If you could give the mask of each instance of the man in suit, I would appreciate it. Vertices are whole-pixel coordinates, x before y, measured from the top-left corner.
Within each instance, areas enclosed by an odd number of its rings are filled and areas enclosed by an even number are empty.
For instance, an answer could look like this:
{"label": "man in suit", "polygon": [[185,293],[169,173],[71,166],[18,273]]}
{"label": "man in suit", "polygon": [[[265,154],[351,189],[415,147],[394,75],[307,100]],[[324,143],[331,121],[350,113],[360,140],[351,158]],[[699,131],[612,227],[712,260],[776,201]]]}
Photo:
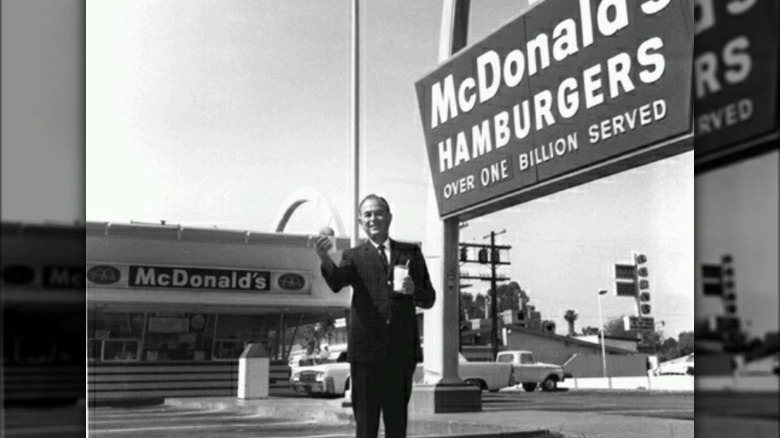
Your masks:
{"label": "man in suit", "polygon": [[[388,231],[393,217],[385,198],[372,194],[361,200],[359,222],[368,238],[364,244],[344,251],[338,267],[327,254],[331,244],[327,236],[321,235],[316,239],[316,251],[321,260],[321,272],[329,287],[336,293],[346,286],[352,286],[353,293],[348,326],[348,357],[350,364],[353,409],[357,425],[356,434],[357,438],[373,438],[377,436],[381,412],[385,427],[385,436],[389,438],[405,438],[407,426],[407,406],[411,395],[412,377],[417,363],[422,362],[422,351],[414,306],[427,309],[434,305],[435,292],[431,284],[425,260],[418,246],[395,241],[389,238]],[[403,279],[401,290],[393,290],[393,269],[395,265],[408,266],[408,275]]]}

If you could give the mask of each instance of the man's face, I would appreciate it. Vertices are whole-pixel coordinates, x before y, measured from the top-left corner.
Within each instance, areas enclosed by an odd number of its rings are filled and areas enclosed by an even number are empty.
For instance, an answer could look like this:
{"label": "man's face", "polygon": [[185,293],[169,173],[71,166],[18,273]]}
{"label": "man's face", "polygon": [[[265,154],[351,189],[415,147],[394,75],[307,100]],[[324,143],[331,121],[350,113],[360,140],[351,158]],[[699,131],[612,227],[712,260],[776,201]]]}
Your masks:
{"label": "man's face", "polygon": [[368,238],[377,243],[380,243],[387,239],[392,216],[386,209],[381,201],[373,199],[369,199],[361,206],[359,221]]}

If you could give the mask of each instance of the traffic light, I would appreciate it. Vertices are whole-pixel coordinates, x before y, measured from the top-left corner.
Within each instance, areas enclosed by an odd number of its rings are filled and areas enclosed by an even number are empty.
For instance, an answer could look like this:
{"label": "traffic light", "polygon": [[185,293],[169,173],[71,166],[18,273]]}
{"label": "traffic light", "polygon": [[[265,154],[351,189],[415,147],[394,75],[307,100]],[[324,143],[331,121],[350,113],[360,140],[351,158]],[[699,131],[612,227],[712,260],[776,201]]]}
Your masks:
{"label": "traffic light", "polygon": [[647,278],[649,274],[648,269],[646,265],[647,261],[646,255],[642,254],[636,254],[635,257],[637,280],[636,287],[637,285],[637,293],[636,295],[640,311],[640,315],[644,316],[651,314],[651,305],[649,304],[651,297],[649,290],[649,281]]}
{"label": "traffic light", "polygon": [[466,246],[462,246],[460,249],[460,260],[461,262],[465,262],[468,261],[468,249]]}
{"label": "traffic light", "polygon": [[722,298],[724,305],[725,314],[728,316],[735,316],[737,312],[736,297],[736,291],[734,277],[733,257],[728,254],[724,254],[721,258],[721,283],[723,291]]}

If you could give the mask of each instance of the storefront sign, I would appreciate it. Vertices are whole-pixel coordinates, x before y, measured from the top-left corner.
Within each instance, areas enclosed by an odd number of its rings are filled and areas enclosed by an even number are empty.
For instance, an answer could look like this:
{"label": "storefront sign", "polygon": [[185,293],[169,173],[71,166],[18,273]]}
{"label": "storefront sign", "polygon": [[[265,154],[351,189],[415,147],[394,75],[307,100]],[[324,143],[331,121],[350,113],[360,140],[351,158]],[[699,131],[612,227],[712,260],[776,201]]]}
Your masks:
{"label": "storefront sign", "polygon": [[85,270],[83,266],[42,265],[35,263],[25,264],[17,263],[12,263],[0,268],[2,275],[2,283],[9,286],[38,289],[63,289],[76,290],[85,288]]}
{"label": "storefront sign", "polygon": [[691,132],[691,74],[693,19],[689,0],[547,0],[475,45],[459,53],[416,84],[427,148],[440,216],[448,216],[468,208],[575,171]]}
{"label": "storefront sign", "polygon": [[89,287],[104,287],[113,288],[201,290],[220,291],[241,291],[288,294],[309,294],[311,287],[311,276],[309,272],[300,272],[189,267],[111,264],[90,264],[87,268],[87,278]]}
{"label": "storefront sign", "polygon": [[227,290],[269,291],[270,272],[264,271],[231,270],[221,269],[180,268],[153,266],[142,266],[130,265],[129,270],[128,286],[132,287],[151,288],[212,289]]}
{"label": "storefront sign", "polygon": [[778,23],[780,19],[777,0],[695,0],[695,45],[694,72],[696,155],[697,161],[708,155],[726,152],[746,141],[778,130]]}

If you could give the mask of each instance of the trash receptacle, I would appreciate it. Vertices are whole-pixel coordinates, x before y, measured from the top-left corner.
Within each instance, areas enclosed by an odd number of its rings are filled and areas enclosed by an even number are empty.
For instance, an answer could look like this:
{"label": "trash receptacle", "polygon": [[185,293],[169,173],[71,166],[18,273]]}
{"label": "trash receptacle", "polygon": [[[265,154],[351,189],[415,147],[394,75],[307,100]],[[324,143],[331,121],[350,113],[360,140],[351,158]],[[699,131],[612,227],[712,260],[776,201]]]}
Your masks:
{"label": "trash receptacle", "polygon": [[246,346],[239,359],[238,392],[238,398],[243,399],[261,399],[268,398],[269,386],[270,364],[270,358],[265,348],[261,344],[251,343]]}

